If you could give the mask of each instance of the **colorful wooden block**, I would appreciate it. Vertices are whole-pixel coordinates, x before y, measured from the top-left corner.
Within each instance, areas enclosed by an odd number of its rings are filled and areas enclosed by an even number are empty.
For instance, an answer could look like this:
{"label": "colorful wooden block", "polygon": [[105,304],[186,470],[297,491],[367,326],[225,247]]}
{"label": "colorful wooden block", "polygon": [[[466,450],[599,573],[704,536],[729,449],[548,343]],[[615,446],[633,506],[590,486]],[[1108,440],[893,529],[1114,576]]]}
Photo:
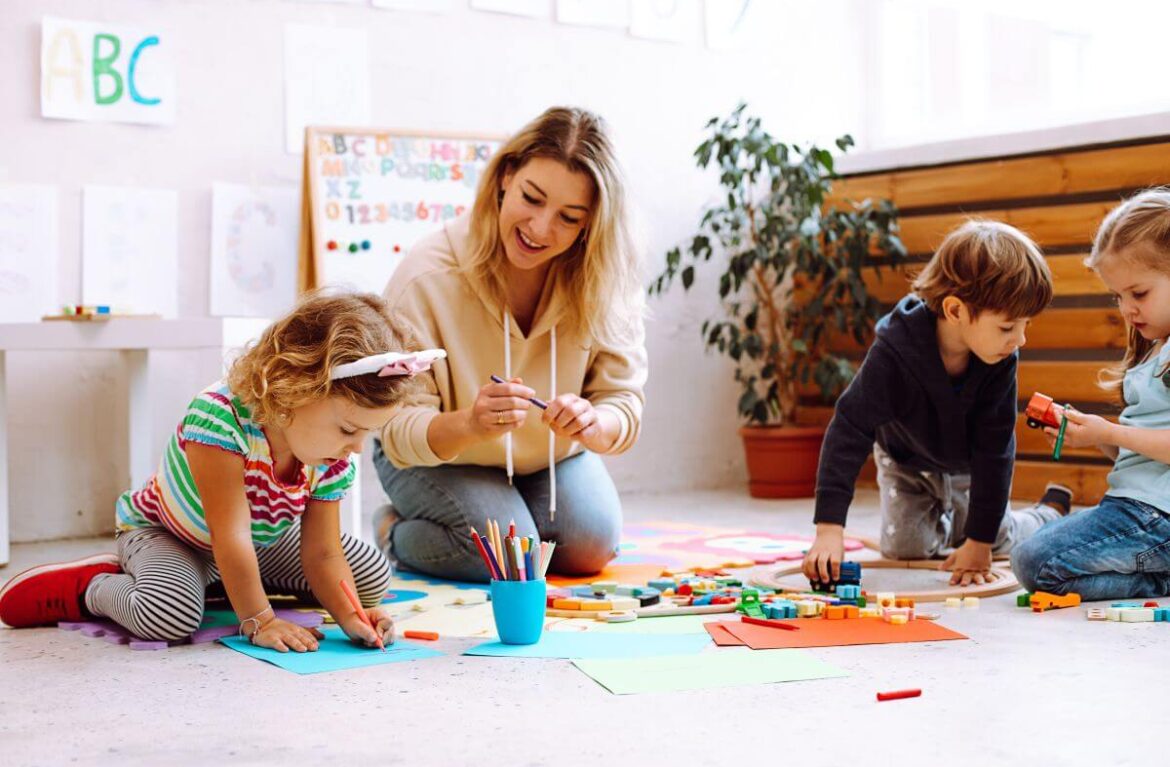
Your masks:
{"label": "colorful wooden block", "polygon": [[980,601],[978,597],[969,596],[963,598],[962,603],[964,608],[978,608],[980,605]]}
{"label": "colorful wooden block", "polygon": [[1120,620],[1123,622],[1151,622],[1155,621],[1154,614],[1153,608],[1142,608],[1130,608],[1122,609]]}
{"label": "colorful wooden block", "polygon": [[1045,592],[1035,592],[1030,599],[1030,604],[1033,612],[1042,612],[1051,609],[1056,609],[1079,606],[1081,601],[1079,593],[1071,593],[1064,595],[1058,595]]}

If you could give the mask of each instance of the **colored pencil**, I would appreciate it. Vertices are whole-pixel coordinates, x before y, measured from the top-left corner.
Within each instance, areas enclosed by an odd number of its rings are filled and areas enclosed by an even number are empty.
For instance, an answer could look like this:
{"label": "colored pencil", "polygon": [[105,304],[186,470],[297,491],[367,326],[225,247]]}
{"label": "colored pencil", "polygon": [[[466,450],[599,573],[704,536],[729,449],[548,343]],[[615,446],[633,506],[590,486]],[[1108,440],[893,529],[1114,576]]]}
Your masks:
{"label": "colored pencil", "polygon": [[[498,563],[498,567],[501,573],[506,573],[507,569],[506,562],[506,553],[504,549],[503,543],[498,521],[492,520],[493,531],[494,547]],[[503,577],[506,581],[507,576]]]}
{"label": "colored pencil", "polygon": [[386,652],[384,644],[373,623],[368,614],[362,606],[360,601],[350,585],[343,577],[340,581],[340,586],[353,607],[364,623],[374,632],[376,644],[382,652]]}
{"label": "colored pencil", "polygon": [[541,573],[542,578],[547,578],[547,571],[551,562],[556,545],[555,541],[548,543],[547,554],[542,558],[543,562],[543,567]]}
{"label": "colored pencil", "polygon": [[518,574],[518,581],[526,581],[525,563],[524,556],[518,538],[512,537],[511,539],[516,559]]}
{"label": "colored pencil", "polygon": [[494,568],[491,563],[489,555],[481,537],[473,526],[470,529],[470,536],[476,548],[484,562],[488,570],[490,577],[494,577]]}
{"label": "colored pencil", "polygon": [[1056,462],[1060,460],[1068,419],[1066,414],[1062,413],[1061,422],[1056,440],[1054,445],[1053,458]]}
{"label": "colored pencil", "polygon": [[478,549],[488,568],[489,574],[492,578],[498,580],[502,579],[494,554],[491,550],[491,545],[487,537],[479,534],[472,527],[471,532],[473,540],[476,544]]}
{"label": "colored pencil", "polygon": [[[547,410],[548,404],[544,401],[535,397],[525,398],[533,404],[543,410]],[[490,378],[494,382],[499,384],[506,383],[504,379],[497,375],[493,374]]]}
{"label": "colored pencil", "polygon": [[516,534],[516,529],[514,519],[510,521],[508,531],[509,529],[508,536],[510,538],[515,538]]}

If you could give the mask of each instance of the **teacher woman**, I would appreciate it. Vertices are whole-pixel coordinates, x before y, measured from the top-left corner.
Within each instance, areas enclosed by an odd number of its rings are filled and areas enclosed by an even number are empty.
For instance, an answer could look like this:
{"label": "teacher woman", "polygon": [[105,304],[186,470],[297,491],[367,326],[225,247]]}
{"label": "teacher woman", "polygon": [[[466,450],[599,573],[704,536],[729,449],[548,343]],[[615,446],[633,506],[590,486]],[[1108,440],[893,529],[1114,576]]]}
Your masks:
{"label": "teacher woman", "polygon": [[[484,533],[488,518],[557,544],[548,572],[580,576],[599,572],[616,554],[621,528],[621,503],[600,456],[626,452],[639,437],[647,369],[638,258],[631,236],[623,178],[603,120],[585,109],[552,107],[518,132],[491,159],[480,182],[472,210],[415,244],[386,287],[385,296],[413,327],[423,348],[444,348],[449,356],[425,376],[425,393],[390,419],[375,444],[374,463],[392,504],[375,517],[379,547],[406,569],[457,580],[484,581],[490,576],[469,535],[471,526]],[[531,399],[548,402],[541,411]]]}

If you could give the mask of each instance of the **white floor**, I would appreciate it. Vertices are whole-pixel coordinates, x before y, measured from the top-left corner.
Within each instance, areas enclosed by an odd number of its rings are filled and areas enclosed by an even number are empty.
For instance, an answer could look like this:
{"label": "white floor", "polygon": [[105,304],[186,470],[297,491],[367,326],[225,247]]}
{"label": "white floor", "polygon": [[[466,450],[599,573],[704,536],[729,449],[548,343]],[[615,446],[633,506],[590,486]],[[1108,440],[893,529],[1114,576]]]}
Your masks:
{"label": "white floor", "polygon": [[[141,653],[53,629],[0,631],[0,765],[250,765],[254,764],[469,765],[705,765],[855,762],[867,765],[1167,765],[1170,759],[1164,728],[1170,677],[1170,624],[1089,623],[1078,609],[1036,615],[1014,607],[1014,596],[1002,596],[974,610],[944,611],[943,623],[969,635],[972,641],[818,649],[809,652],[850,672],[845,678],[670,694],[613,696],[565,661],[461,657],[458,652],[476,640],[441,640],[444,658],[302,678],[210,644]],[[781,532],[810,532],[809,502],[762,502],[728,491],[627,498],[628,519],[673,519]],[[11,566],[0,569],[0,581],[31,564],[112,548],[109,540],[16,545]],[[863,493],[851,520],[855,532],[871,534],[877,529],[874,494]],[[876,703],[876,690],[921,687],[919,699]]]}

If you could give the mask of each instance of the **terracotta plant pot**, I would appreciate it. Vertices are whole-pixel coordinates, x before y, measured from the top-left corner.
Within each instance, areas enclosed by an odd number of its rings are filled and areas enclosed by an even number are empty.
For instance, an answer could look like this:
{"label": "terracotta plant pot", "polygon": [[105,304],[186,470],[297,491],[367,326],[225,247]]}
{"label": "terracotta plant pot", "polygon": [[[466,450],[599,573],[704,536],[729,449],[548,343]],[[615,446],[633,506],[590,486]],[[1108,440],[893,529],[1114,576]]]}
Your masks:
{"label": "terracotta plant pot", "polygon": [[744,426],[738,430],[744,442],[749,479],[749,493],[754,498],[791,498],[810,497],[814,495],[817,466],[825,428],[793,426],[771,427]]}

